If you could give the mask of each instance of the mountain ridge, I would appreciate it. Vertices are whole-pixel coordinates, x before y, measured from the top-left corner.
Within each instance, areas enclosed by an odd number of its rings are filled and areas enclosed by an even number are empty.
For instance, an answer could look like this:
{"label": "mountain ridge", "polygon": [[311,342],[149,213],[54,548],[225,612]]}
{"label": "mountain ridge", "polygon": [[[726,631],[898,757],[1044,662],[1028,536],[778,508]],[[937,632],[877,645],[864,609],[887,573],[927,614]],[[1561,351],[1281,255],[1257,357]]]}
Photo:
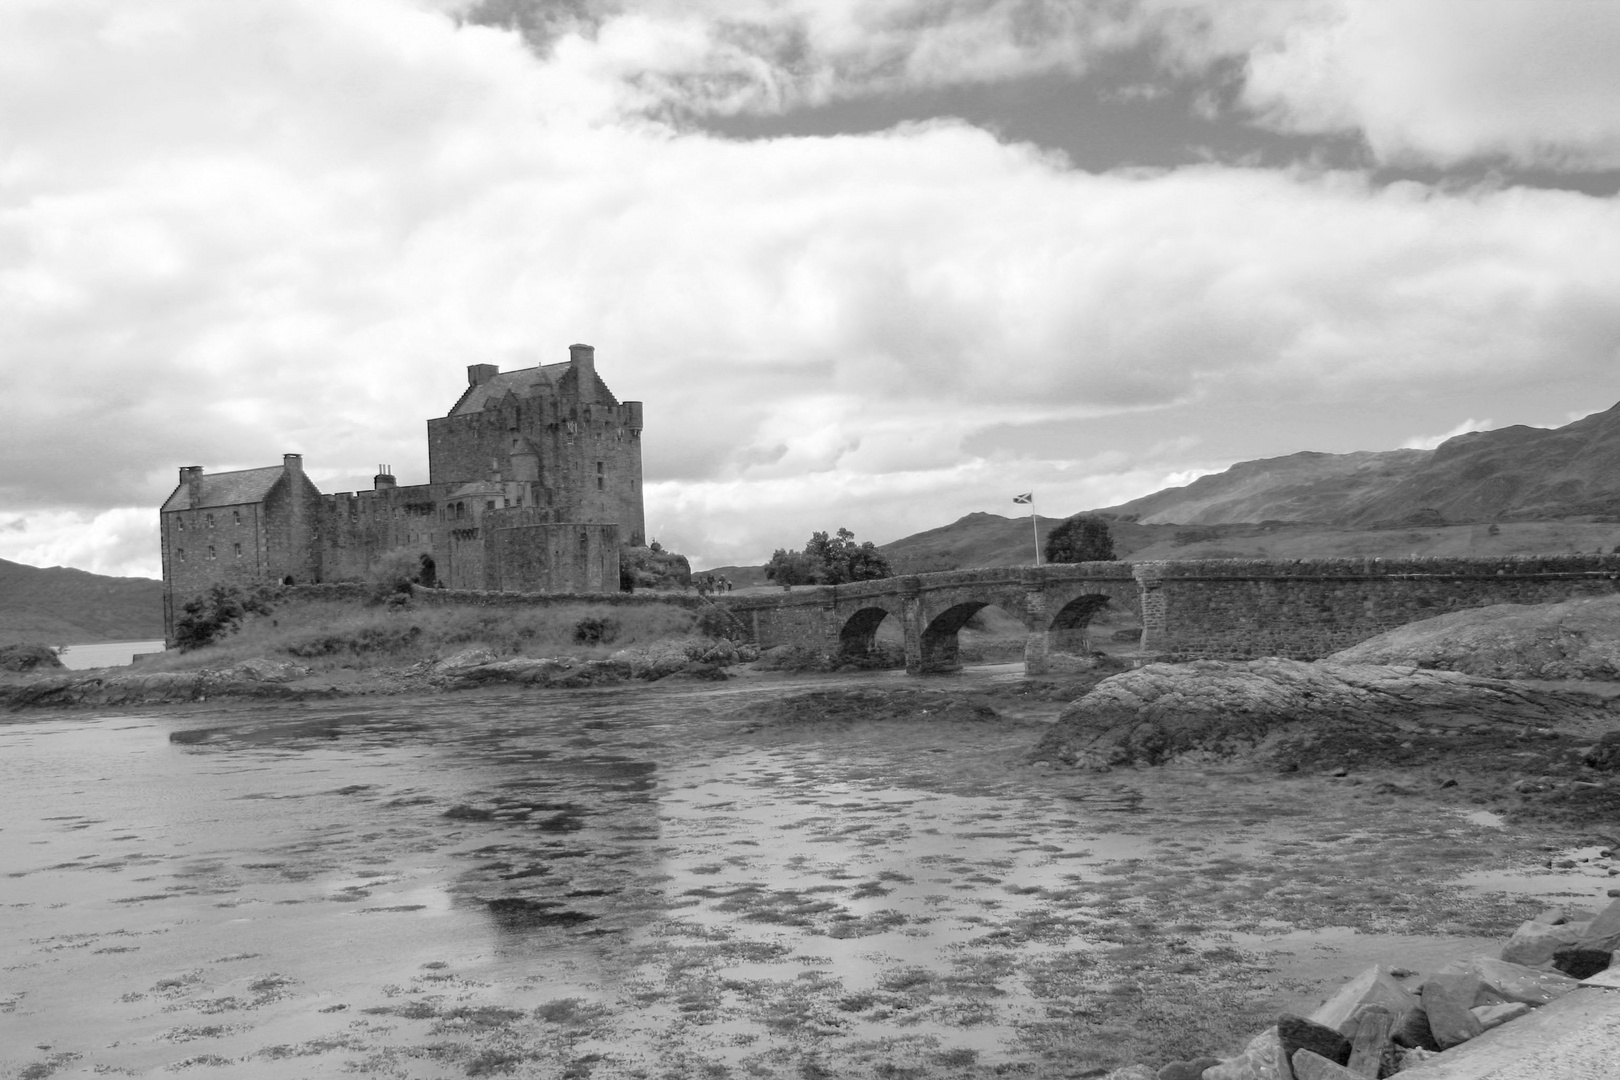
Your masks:
{"label": "mountain ridge", "polygon": [[161,581],[147,578],[107,576],[67,567],[41,568],[0,559],[0,641],[30,641],[54,644],[73,644],[128,640],[153,640],[164,637]]}

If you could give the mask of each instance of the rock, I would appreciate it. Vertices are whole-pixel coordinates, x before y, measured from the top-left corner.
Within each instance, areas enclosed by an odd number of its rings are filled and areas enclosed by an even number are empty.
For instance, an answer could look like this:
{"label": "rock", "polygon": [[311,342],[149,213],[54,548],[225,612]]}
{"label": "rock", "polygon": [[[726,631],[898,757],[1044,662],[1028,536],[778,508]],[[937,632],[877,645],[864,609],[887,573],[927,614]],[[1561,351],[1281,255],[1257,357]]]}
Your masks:
{"label": "rock", "polygon": [[1523,1002],[1503,1002],[1493,1005],[1483,1005],[1474,1007],[1471,1011],[1480,1024],[1483,1030],[1488,1030],[1527,1014],[1531,1011],[1531,1006]]}
{"label": "rock", "polygon": [[236,679],[253,682],[287,683],[309,674],[310,669],[288,661],[260,657],[245,660],[217,672],[218,677],[224,679]]}
{"label": "rock", "polygon": [[1609,905],[1587,924],[1576,943],[1579,947],[1589,949],[1599,949],[1614,952],[1620,945],[1620,900]]}
{"label": "rock", "polygon": [[1479,980],[1480,988],[1470,1006],[1491,1005],[1506,1002],[1522,1002],[1531,1006],[1543,1005],[1578,987],[1578,981],[1563,974],[1487,957],[1477,957],[1472,960],[1448,964],[1440,969],[1441,973],[1451,974],[1455,973],[1472,975]]}
{"label": "rock", "polygon": [[1248,661],[1200,661],[1189,664],[1151,664],[1110,677],[1068,706],[1032,753],[1038,759],[1069,762],[1093,769],[1129,764],[1157,764],[1183,757],[1227,756],[1252,748],[1281,729],[1306,728],[1394,733],[1436,714],[1465,714],[1473,723],[1540,724],[1606,720],[1607,715],[1594,698],[1451,672],[1319,661],[1314,663],[1272,658]]}
{"label": "rock", "polygon": [[1620,731],[1613,731],[1605,734],[1599,739],[1597,744],[1588,750],[1582,758],[1586,764],[1600,771],[1614,771],[1620,768]]}
{"label": "rock", "polygon": [[1478,1036],[1483,1030],[1471,1011],[1481,987],[1480,979],[1470,973],[1436,973],[1428,978],[1421,987],[1420,997],[1434,1041],[1443,1049],[1460,1044]]}
{"label": "rock", "polygon": [[1105,1080],[1155,1080],[1155,1071],[1147,1066],[1138,1064],[1134,1064],[1107,1073]]}
{"label": "rock", "polygon": [[1288,1014],[1281,1014],[1277,1026],[1279,1040],[1282,1046],[1284,1057],[1291,1061],[1296,1051],[1305,1049],[1342,1066],[1348,1061],[1351,1050],[1351,1041],[1337,1030],[1308,1019]]}
{"label": "rock", "polygon": [[1406,1071],[1414,1069],[1439,1056],[1440,1051],[1411,1046],[1400,1053],[1400,1071]]}
{"label": "rock", "polygon": [[1563,907],[1555,907],[1544,910],[1529,922],[1551,926],[1562,925],[1570,921]]}
{"label": "rock", "polygon": [[1271,1028],[1254,1037],[1237,1057],[1225,1060],[1205,1070],[1202,1080],[1289,1080],[1292,1074],[1288,1061],[1284,1058],[1276,1028]]}
{"label": "rock", "polygon": [[1375,966],[1367,969],[1344,986],[1309,1016],[1309,1020],[1347,1035],[1355,1031],[1355,1015],[1366,1005],[1381,1005],[1396,1017],[1419,1011],[1419,1001],[1382,968]]}
{"label": "rock", "polygon": [[1365,1080],[1363,1074],[1357,1073],[1308,1049],[1302,1049],[1296,1051],[1290,1059],[1295,1080]]}
{"label": "rock", "polygon": [[1345,1064],[1349,1071],[1359,1076],[1376,1078],[1392,1070],[1395,1063],[1392,1039],[1397,1018],[1388,1008],[1380,1005],[1366,1005],[1358,1009],[1352,1020],[1354,1031],[1351,1037],[1351,1052]]}
{"label": "rock", "polygon": [[1202,1080],[1205,1070],[1220,1063],[1220,1059],[1210,1056],[1169,1063],[1161,1067],[1155,1075],[1155,1080]]}
{"label": "rock", "polygon": [[0,646],[0,670],[23,673],[64,669],[56,650],[48,645],[33,643],[17,643]]}
{"label": "rock", "polygon": [[1422,1008],[1418,1007],[1397,1018],[1394,1027],[1391,1038],[1393,1043],[1400,1047],[1437,1051],[1441,1048],[1434,1037],[1429,1025],[1427,1016]]}
{"label": "rock", "polygon": [[1333,655],[1335,662],[1408,665],[1502,679],[1620,679],[1620,597],[1609,596],[1546,604],[1502,604],[1450,613],[1396,628]]}
{"label": "rock", "polygon": [[1576,946],[1588,924],[1584,922],[1567,922],[1559,924],[1549,924],[1533,921],[1528,921],[1521,924],[1504,946],[1499,955],[1502,960],[1530,967],[1538,967],[1550,964],[1556,951]]}
{"label": "rock", "polygon": [[1609,968],[1613,962],[1614,953],[1605,950],[1574,947],[1559,950],[1553,954],[1553,964],[1557,971],[1567,976],[1572,980],[1585,979]]}
{"label": "rock", "polygon": [[434,671],[442,673],[459,671],[468,668],[494,663],[498,658],[487,648],[470,648],[439,661],[434,666]]}

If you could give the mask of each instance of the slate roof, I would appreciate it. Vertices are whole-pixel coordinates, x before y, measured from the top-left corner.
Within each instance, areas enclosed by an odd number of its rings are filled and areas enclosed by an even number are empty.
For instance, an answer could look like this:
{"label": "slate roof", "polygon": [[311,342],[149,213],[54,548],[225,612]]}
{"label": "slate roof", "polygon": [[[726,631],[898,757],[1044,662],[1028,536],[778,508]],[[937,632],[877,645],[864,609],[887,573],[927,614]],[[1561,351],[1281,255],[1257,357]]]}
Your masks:
{"label": "slate roof", "polygon": [[[285,466],[276,466],[210,474],[205,472],[202,479],[201,492],[197,507],[202,508],[237,505],[262,501],[276,481],[285,474]],[[162,512],[190,509],[187,495],[188,485],[182,481],[163,505]]]}
{"label": "slate roof", "polygon": [[[533,397],[540,392],[554,391],[573,364],[568,361],[499,373],[480,385],[470,386],[448,415],[455,416],[482,411],[487,404],[498,401],[509,391],[523,398]],[[614,405],[619,403],[598,374],[597,379],[597,400]]]}

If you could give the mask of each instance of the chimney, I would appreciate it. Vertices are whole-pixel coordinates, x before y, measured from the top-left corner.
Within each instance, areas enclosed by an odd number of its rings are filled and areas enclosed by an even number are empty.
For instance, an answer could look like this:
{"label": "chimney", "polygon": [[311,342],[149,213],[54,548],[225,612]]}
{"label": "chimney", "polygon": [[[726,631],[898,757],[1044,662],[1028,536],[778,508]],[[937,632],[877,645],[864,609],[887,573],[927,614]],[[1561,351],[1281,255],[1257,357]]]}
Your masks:
{"label": "chimney", "polygon": [[180,481],[187,489],[187,506],[194,509],[201,502],[202,492],[203,467],[199,466],[180,467],[179,473]]}
{"label": "chimney", "polygon": [[296,453],[288,453],[283,455],[284,461],[284,470],[289,473],[302,473],[303,469],[302,458],[302,454]]}
{"label": "chimney", "polygon": [[469,387],[476,387],[492,379],[499,371],[499,366],[491,364],[476,364],[467,366]]}
{"label": "chimney", "polygon": [[574,344],[569,347],[571,364],[576,374],[576,387],[580,401],[585,404],[595,401],[596,377],[594,359],[594,347],[586,344]]}
{"label": "chimney", "polygon": [[377,473],[374,477],[374,489],[379,491],[392,489],[396,487],[396,480],[391,470],[391,466],[379,464]]}

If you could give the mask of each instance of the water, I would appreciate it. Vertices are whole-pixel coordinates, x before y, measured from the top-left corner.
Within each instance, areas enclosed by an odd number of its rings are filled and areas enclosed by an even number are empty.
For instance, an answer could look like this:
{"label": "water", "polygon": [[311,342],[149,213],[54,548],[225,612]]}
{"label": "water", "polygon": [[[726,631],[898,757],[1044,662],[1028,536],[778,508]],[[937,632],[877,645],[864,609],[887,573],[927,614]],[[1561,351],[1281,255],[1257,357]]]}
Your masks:
{"label": "water", "polygon": [[100,667],[123,666],[131,664],[135,655],[164,651],[165,642],[161,639],[153,640],[75,644],[66,646],[58,657],[67,669],[80,670]]}
{"label": "water", "polygon": [[[1178,1049],[1142,1015],[1175,994],[1220,1007],[1173,1037],[1238,1045],[1290,996],[1316,996],[1365,962],[1355,955],[1312,968],[1309,984],[1268,983],[1265,934],[1309,942],[1312,927],[1372,927],[1387,903],[1337,883],[1414,881],[1438,836],[1459,853],[1447,873],[1480,868],[1512,843],[1501,830],[1347,805],[1331,807],[1306,787],[1155,770],[1114,778],[1035,772],[1021,762],[1041,730],[1032,720],[772,724],[768,704],[781,690],[692,686],[176,709],[118,716],[53,715],[0,723],[0,1075],[393,1076],[684,1076],[1067,1075],[1089,1062],[1119,1062]],[[1426,888],[1424,917],[1462,919],[1475,909],[1456,890]],[[1329,873],[1330,919],[1308,904],[1311,875]],[[890,676],[862,676],[846,684],[893,686]],[[1516,911],[1490,916],[1509,929]]]}

